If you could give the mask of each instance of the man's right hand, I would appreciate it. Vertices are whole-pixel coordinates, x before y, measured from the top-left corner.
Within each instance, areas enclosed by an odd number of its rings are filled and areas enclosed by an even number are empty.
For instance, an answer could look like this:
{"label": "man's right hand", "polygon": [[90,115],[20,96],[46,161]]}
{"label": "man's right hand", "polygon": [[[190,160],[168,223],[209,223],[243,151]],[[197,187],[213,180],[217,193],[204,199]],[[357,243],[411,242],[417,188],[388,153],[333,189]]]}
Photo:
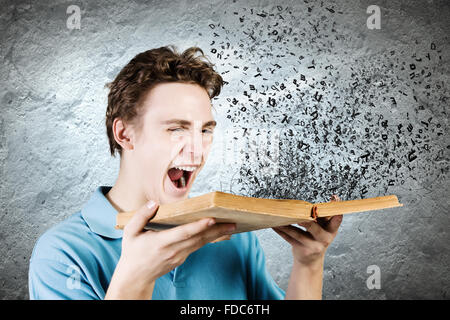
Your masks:
{"label": "man's right hand", "polygon": [[159,206],[151,201],[136,212],[125,227],[122,240],[122,252],[104,299],[151,299],[155,280],[183,263],[190,254],[208,243],[227,238],[235,228],[235,223],[215,224],[215,218],[206,218],[193,222],[162,231],[144,230],[145,225],[153,218]]}

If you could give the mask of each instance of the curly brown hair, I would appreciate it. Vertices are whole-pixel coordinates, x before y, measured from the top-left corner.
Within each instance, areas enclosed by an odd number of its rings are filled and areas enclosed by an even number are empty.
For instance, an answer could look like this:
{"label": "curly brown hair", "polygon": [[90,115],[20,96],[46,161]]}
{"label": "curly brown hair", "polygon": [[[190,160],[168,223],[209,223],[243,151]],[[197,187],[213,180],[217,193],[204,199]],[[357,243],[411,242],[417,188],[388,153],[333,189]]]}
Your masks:
{"label": "curly brown hair", "polygon": [[[211,99],[219,95],[224,82],[222,78],[214,69],[214,64],[211,63],[199,47],[190,47],[180,54],[174,45],[170,45],[153,49],[138,54],[123,68],[112,82],[106,84],[106,87],[110,89],[108,96],[108,104],[106,112],[106,121],[107,135],[109,140],[111,156],[115,156],[116,150],[122,156],[122,147],[115,141],[112,127],[115,118],[119,118],[126,122],[131,123],[138,118],[139,111],[141,110],[143,100],[150,90],[160,83],[175,82],[179,82],[197,84],[205,89]],[[200,56],[195,57],[198,51]]]}

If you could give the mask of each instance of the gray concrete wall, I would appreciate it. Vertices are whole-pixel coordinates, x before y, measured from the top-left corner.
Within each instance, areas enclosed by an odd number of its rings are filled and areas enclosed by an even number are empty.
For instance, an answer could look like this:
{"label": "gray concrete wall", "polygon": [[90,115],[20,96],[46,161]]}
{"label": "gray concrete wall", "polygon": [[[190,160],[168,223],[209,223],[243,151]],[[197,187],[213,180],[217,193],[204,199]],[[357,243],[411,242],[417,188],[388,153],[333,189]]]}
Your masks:
{"label": "gray concrete wall", "polygon": [[[347,299],[449,298],[449,131],[449,1],[441,1],[174,1],[3,1],[0,14],[0,85],[0,200],[1,206],[0,297],[4,299],[28,299],[27,273],[30,253],[38,236],[79,209],[98,185],[113,185],[118,169],[118,160],[110,158],[103,124],[107,91],[103,87],[136,53],[172,43],[181,49],[196,45],[204,49],[228,83],[214,104],[219,125],[211,155],[192,192],[192,196],[215,190],[262,197],[327,201],[334,192],[344,200],[396,194],[404,207],[345,216],[339,234],[328,250],[324,274],[324,299]],[[269,271],[282,288],[286,289],[292,261],[290,245],[269,229],[256,232],[265,250]],[[66,8],[76,4],[81,10],[80,29],[68,29]],[[381,9],[381,29],[369,29],[367,7],[373,4]],[[372,264],[380,267],[381,289],[369,289],[366,284]],[[263,171],[264,166],[277,170]]]}

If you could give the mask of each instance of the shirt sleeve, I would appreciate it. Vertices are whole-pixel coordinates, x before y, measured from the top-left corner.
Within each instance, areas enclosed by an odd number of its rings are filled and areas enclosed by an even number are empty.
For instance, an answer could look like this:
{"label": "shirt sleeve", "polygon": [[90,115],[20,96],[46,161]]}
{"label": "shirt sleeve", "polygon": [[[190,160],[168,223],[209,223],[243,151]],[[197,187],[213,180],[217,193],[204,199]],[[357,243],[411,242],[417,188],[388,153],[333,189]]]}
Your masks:
{"label": "shirt sleeve", "polygon": [[75,265],[70,265],[48,259],[34,259],[30,261],[29,276],[29,295],[31,300],[90,300],[99,299],[90,285],[86,281],[79,267]]}
{"label": "shirt sleeve", "polygon": [[265,255],[257,237],[253,232],[249,232],[251,241],[250,247],[248,268],[249,272],[248,275],[251,280],[248,295],[248,299],[255,300],[283,300],[286,292],[279,287],[270,274],[265,264]]}

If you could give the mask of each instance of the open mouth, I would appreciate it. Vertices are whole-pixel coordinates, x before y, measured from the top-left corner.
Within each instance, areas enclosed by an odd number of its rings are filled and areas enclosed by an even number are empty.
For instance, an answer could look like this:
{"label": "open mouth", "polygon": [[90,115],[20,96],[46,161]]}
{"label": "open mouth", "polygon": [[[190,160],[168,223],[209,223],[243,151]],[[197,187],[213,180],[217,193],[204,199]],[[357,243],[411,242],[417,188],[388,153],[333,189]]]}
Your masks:
{"label": "open mouth", "polygon": [[168,173],[167,173],[170,179],[174,186],[178,189],[184,189],[188,186],[190,181],[193,174],[196,169],[195,167],[174,167],[170,169],[169,168]]}

